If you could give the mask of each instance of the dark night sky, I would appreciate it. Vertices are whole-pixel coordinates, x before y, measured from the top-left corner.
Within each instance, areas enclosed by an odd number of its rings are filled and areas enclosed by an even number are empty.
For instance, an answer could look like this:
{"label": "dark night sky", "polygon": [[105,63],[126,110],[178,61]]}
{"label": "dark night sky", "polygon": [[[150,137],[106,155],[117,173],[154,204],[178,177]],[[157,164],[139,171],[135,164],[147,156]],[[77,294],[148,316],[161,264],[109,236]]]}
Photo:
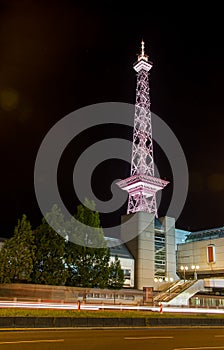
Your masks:
{"label": "dark night sky", "polygon": [[[204,8],[199,10],[187,8],[149,8],[137,9],[139,5],[121,8],[113,2],[103,6],[74,1],[39,1],[0,1],[0,119],[1,161],[1,209],[0,236],[10,236],[19,217],[25,212],[33,226],[40,224],[41,216],[34,194],[33,175],[35,159],[42,140],[48,131],[56,122],[69,113],[79,108],[95,103],[112,101],[134,103],[136,76],[132,67],[140,50],[140,41],[144,38],[146,50],[154,64],[150,77],[151,97],[151,110],[162,118],[174,132],[181,144],[188,162],[190,181],[188,198],[182,213],[177,222],[178,228],[194,230],[223,226],[224,189],[223,134],[224,129],[223,112],[224,51],[223,44],[223,19],[219,8]],[[77,204],[69,185],[61,184],[64,189],[64,197],[70,207]],[[67,156],[63,169],[62,179],[69,177],[74,159],[70,162]],[[80,141],[74,145],[77,153],[81,152],[88,138],[85,134],[82,146]],[[120,178],[126,177],[127,165],[119,164]],[[169,177],[164,167],[162,175]]]}

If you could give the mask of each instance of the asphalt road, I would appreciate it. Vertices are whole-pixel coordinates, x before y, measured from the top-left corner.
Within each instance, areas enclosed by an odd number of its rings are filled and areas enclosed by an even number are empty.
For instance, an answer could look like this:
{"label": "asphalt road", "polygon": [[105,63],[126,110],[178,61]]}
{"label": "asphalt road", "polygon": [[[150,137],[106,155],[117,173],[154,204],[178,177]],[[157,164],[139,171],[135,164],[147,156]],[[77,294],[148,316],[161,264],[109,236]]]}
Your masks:
{"label": "asphalt road", "polygon": [[8,331],[0,330],[0,350],[58,350],[66,349],[67,350],[75,349],[84,350],[114,350],[118,349],[127,350],[216,350],[224,349],[224,329],[218,328],[214,329],[208,328],[183,328],[179,329],[175,328],[164,328],[130,329],[75,329],[69,330],[55,329],[57,330]]}

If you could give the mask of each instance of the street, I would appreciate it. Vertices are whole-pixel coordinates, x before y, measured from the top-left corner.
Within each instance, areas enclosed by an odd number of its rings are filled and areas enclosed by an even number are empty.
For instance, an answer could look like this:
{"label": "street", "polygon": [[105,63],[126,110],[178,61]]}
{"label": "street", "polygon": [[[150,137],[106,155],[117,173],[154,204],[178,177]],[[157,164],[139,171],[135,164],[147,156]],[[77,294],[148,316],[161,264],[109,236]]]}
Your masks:
{"label": "street", "polygon": [[86,350],[112,350],[116,349],[129,350],[184,350],[211,350],[224,349],[224,329],[218,328],[152,328],[136,329],[132,328],[120,329],[59,329],[51,330],[47,329],[43,330],[29,330],[13,331],[0,329],[0,350],[51,350],[58,350],[64,349],[69,350],[73,349]]}

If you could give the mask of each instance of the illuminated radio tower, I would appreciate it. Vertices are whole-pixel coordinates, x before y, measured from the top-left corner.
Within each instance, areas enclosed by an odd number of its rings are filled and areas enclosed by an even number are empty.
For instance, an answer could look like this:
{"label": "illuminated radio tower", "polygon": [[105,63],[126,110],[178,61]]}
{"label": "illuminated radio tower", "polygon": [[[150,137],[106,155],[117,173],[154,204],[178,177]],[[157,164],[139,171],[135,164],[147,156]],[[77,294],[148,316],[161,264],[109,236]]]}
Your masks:
{"label": "illuminated radio tower", "polygon": [[152,131],[149,89],[149,71],[152,67],[152,63],[148,61],[148,57],[144,51],[144,43],[142,40],[141,45],[141,52],[136,63],[134,64],[134,68],[137,73],[137,81],[136,94],[135,113],[133,135],[131,170],[131,176],[118,182],[117,184],[121,189],[126,190],[129,194],[127,214],[141,211],[145,212],[152,213],[157,217],[156,192],[164,188],[169,183],[154,176],[154,167],[153,150]]}

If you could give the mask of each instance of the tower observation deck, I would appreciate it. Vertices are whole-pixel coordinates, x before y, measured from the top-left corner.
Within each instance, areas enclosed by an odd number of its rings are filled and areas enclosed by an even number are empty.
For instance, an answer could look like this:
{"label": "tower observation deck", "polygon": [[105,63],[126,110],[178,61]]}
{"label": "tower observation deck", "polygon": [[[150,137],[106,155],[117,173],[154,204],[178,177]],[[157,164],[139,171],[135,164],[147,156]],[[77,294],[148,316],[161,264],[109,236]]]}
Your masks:
{"label": "tower observation deck", "polygon": [[144,212],[153,213],[157,218],[156,192],[163,189],[169,182],[154,176],[153,142],[152,137],[152,127],[150,107],[149,82],[149,72],[152,67],[152,62],[149,61],[144,49],[144,43],[142,40],[141,45],[141,54],[138,55],[138,60],[134,65],[134,69],[137,73],[136,99],[135,106],[134,126],[133,131],[132,155],[131,164],[131,176],[116,183],[120,188],[128,192],[129,194],[127,214],[143,211]]}

